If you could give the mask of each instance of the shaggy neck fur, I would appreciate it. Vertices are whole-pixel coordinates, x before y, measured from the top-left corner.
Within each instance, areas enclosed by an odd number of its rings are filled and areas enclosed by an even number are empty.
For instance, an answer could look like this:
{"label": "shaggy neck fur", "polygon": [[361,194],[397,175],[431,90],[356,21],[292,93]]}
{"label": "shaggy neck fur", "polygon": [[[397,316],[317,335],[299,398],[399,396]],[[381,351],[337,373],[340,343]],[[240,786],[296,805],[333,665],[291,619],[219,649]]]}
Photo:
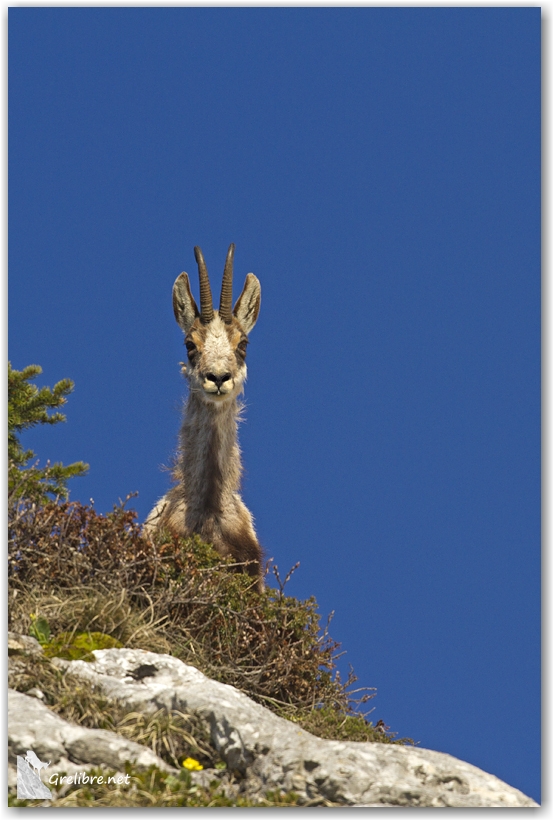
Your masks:
{"label": "shaggy neck fur", "polygon": [[195,393],[191,393],[188,399],[181,434],[181,445],[179,461],[179,470],[186,507],[186,526],[189,531],[208,534],[212,524],[224,526],[228,512],[233,510],[233,495],[238,492],[241,474],[240,452],[237,440],[237,423],[241,407],[235,398],[220,404],[207,403]]}

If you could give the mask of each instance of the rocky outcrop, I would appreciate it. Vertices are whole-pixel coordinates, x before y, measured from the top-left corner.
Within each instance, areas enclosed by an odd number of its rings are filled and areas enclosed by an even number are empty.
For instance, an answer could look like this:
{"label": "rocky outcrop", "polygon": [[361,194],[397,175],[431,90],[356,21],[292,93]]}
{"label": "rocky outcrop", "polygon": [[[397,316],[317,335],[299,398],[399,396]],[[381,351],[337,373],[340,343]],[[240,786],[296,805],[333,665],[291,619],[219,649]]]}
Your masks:
{"label": "rocky outcrop", "polygon": [[103,766],[117,772],[124,772],[125,762],[130,761],[138,770],[145,770],[154,765],[165,771],[170,769],[165,762],[158,757],[149,749],[107,730],[90,729],[68,723],[53,712],[36,697],[30,696],[8,689],[8,760],[11,770],[9,778],[9,785],[15,784],[15,767],[20,762],[16,759],[31,750],[42,760],[48,761],[48,769],[44,771],[43,780],[48,784],[48,774],[54,771],[63,772],[72,775],[84,771],[92,766]]}
{"label": "rocky outcrop", "polygon": [[[530,807],[538,804],[517,790],[472,765],[442,753],[413,747],[377,743],[343,742],[318,739],[294,724],[275,715],[232,687],[209,679],[199,671],[171,656],[130,649],[95,650],[96,662],[56,660],[57,663],[131,710],[149,713],[164,708],[198,713],[209,726],[212,742],[231,771],[238,773],[249,795],[262,794],[268,790],[295,791],[306,804],[385,807]],[[19,729],[10,728],[12,755],[31,748],[41,756],[57,755],[75,763],[84,762],[89,741],[84,739],[84,733],[97,744],[93,762],[121,769],[124,758],[147,765],[145,755],[155,756],[147,750],[108,732],[71,727],[36,700],[30,712],[18,707]],[[10,702],[20,704],[34,699],[12,692]],[[14,739],[18,733],[26,732],[25,739]]]}
{"label": "rocky outcrop", "polygon": [[[418,748],[386,744],[330,741],[316,738],[296,725],[277,716],[230,686],[212,681],[196,669],[172,657],[138,650],[97,650],[95,663],[76,661],[69,664],[71,671],[99,688],[109,696],[136,710],[151,711],[162,707],[196,712],[209,724],[212,741],[230,769],[239,772],[248,780],[248,792],[278,789],[295,791],[308,802],[318,798],[345,805],[442,806],[470,807],[483,806],[518,807],[536,805],[533,801],[495,777],[448,755]],[[142,668],[147,674],[139,676]]]}

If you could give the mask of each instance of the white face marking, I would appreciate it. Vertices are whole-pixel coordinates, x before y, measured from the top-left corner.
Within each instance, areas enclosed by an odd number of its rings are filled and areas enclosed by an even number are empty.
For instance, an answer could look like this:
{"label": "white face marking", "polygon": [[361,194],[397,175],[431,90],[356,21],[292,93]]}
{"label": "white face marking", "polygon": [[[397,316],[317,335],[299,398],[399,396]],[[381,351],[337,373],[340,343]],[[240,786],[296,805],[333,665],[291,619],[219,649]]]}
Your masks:
{"label": "white face marking", "polygon": [[[197,350],[186,373],[192,390],[200,394],[204,400],[210,403],[218,404],[236,396],[242,391],[247,372],[245,363],[237,358],[236,352],[229,338],[229,327],[221,320],[216,312],[212,321],[207,325],[192,331],[189,335],[196,343]],[[231,337],[239,341],[242,336],[231,333]]]}

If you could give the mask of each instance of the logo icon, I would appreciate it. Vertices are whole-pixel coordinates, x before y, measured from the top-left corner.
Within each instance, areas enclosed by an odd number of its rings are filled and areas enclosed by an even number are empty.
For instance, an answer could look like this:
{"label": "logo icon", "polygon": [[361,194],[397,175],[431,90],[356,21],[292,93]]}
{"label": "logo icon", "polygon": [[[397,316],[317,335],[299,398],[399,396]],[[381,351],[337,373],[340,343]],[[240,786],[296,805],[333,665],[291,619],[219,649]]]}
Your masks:
{"label": "logo icon", "polygon": [[25,756],[17,755],[17,799],[39,799],[52,798],[51,790],[44,785],[40,778],[40,770],[49,767],[51,760],[46,763],[41,761],[38,757],[32,750],[28,750]]}

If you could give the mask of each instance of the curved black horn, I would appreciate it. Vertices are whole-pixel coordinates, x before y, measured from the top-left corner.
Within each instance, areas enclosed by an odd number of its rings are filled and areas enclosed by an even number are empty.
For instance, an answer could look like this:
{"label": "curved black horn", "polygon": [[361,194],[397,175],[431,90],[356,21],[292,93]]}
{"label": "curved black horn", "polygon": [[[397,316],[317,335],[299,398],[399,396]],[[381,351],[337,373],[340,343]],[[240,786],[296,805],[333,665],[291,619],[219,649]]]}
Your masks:
{"label": "curved black horn", "polygon": [[209,323],[213,318],[213,306],[211,290],[209,281],[207,268],[200,248],[197,246],[193,249],[198,266],[200,290],[200,319],[203,324]]}
{"label": "curved black horn", "polygon": [[232,291],[233,269],[233,261],[235,246],[233,242],[229,247],[228,251],[223,275],[219,314],[221,318],[225,323],[230,324],[232,320]]}

